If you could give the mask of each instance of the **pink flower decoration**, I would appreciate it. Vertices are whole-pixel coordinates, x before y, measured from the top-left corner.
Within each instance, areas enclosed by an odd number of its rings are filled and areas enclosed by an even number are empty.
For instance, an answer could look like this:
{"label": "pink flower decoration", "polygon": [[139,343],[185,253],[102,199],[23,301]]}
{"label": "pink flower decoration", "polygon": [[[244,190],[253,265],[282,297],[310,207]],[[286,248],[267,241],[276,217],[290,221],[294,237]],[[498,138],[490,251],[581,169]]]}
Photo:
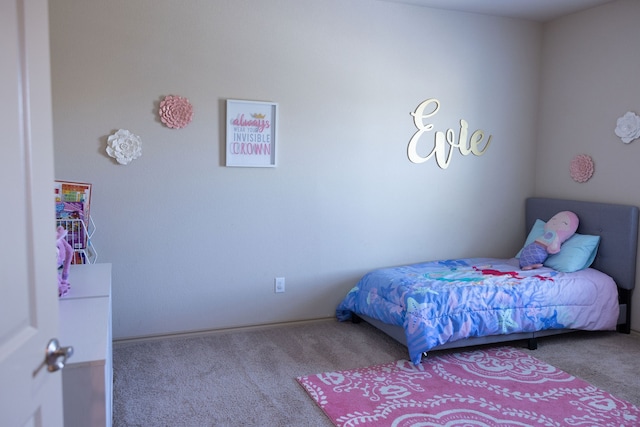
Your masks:
{"label": "pink flower decoration", "polygon": [[574,181],[581,183],[588,181],[592,177],[594,170],[594,164],[592,159],[590,156],[582,154],[574,157],[571,162],[570,169],[571,176]]}
{"label": "pink flower decoration", "polygon": [[193,115],[193,108],[187,98],[178,96],[168,95],[160,102],[159,113],[161,121],[169,128],[183,128],[191,122]]}

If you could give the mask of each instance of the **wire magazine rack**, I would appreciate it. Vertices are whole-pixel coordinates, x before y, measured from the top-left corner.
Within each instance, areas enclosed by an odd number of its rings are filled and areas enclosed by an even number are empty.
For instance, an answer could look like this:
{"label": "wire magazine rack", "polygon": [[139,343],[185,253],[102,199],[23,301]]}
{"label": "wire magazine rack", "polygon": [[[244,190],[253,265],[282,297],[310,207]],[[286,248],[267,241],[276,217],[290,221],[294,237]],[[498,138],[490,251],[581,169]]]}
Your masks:
{"label": "wire magazine rack", "polygon": [[97,262],[98,254],[91,240],[96,228],[90,215],[87,222],[82,219],[56,219],[56,226],[61,226],[67,230],[66,240],[74,250],[74,255],[72,260],[72,264],[93,264]]}

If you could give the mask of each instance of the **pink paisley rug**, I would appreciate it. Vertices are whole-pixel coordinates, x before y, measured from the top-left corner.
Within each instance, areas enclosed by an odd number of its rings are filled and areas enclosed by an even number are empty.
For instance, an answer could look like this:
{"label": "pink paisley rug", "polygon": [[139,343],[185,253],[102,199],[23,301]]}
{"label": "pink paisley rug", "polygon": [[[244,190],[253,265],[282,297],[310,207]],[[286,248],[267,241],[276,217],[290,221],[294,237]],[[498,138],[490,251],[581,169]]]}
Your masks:
{"label": "pink paisley rug", "polygon": [[635,406],[514,348],[503,347],[430,356],[417,366],[406,360],[355,370],[323,373],[296,379],[336,426],[535,426],[640,426],[640,409]]}

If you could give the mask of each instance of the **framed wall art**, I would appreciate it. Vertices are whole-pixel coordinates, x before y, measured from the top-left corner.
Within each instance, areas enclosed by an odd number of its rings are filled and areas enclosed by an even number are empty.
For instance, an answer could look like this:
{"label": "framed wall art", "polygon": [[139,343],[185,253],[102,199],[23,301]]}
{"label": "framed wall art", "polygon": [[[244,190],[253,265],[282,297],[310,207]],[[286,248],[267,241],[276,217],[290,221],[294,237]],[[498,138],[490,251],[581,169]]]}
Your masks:
{"label": "framed wall art", "polygon": [[276,167],[277,112],[277,103],[270,102],[248,101],[228,99],[226,106],[226,167]]}

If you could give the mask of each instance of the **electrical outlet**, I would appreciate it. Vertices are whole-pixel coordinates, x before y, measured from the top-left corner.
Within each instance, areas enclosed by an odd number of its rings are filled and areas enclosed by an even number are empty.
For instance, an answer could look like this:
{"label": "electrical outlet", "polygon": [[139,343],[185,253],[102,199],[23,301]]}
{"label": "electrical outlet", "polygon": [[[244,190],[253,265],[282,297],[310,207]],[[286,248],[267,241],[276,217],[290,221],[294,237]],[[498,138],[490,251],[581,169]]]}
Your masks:
{"label": "electrical outlet", "polygon": [[285,278],[283,277],[277,277],[275,278],[275,282],[274,289],[275,293],[281,293],[285,292]]}

